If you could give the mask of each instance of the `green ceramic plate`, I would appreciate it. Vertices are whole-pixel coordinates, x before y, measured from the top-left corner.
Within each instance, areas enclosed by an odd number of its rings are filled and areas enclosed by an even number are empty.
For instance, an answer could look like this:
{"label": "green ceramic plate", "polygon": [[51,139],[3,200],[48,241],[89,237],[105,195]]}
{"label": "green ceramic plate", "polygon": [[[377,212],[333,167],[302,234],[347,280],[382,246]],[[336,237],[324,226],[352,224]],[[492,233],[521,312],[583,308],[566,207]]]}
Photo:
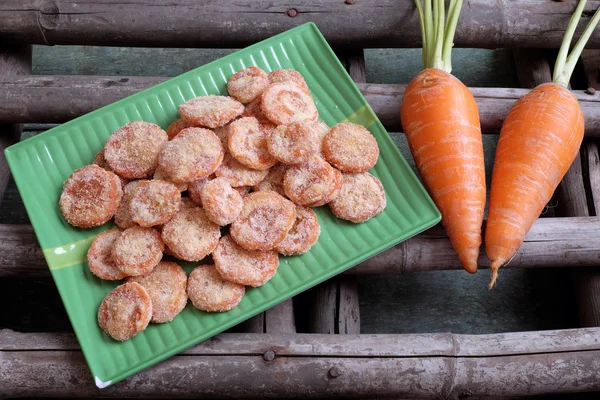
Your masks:
{"label": "green ceramic plate", "polygon": [[[103,387],[116,382],[217,334],[287,299],[430,227],[440,220],[439,212],[373,112],[315,25],[307,23],[64,124],[6,149],[6,157],[83,352],[98,386]],[[177,105],[196,96],[212,94],[227,94],[226,81],[233,73],[250,65],[256,65],[267,71],[283,68],[294,68],[303,74],[316,101],[321,119],[331,126],[343,121],[358,123],[368,128],[376,137],[382,154],[372,173],[381,179],[387,196],[387,207],[382,214],[365,223],[357,225],[336,219],[326,206],[317,210],[322,232],[316,245],[303,256],[282,258],[277,274],[264,287],[248,290],[239,307],[227,313],[209,314],[195,309],[189,304],[183,312],[170,323],[150,326],[131,340],[122,343],[112,340],[100,330],[97,324],[97,310],[104,296],[119,283],[102,281],[92,275],[87,268],[86,253],[94,237],[111,226],[85,230],[72,227],[63,218],[57,205],[63,183],[75,169],[90,163],[113,131],[131,121],[142,120],[156,123],[165,128],[178,117]],[[194,265],[184,265],[188,274]]]}

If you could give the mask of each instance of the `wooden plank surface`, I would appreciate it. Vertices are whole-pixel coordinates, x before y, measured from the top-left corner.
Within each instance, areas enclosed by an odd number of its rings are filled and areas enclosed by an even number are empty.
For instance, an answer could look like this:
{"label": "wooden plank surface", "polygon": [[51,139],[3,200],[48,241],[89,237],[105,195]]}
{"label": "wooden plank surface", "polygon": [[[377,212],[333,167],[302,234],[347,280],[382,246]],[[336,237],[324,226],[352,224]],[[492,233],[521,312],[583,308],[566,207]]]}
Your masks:
{"label": "wooden plank surface", "polygon": [[[176,0],[165,3],[141,0],[135,2],[97,1],[77,2],[66,0],[41,1],[37,0],[5,0],[0,5],[0,35],[9,39],[16,39],[38,44],[120,45],[162,47],[236,47],[250,44],[308,21],[314,21],[333,46],[362,48],[367,47],[418,47],[421,42],[417,15],[412,1],[376,0],[345,1],[333,0],[316,1],[298,0],[293,3],[282,3],[263,0],[248,2],[231,1],[200,3],[193,0]],[[516,3],[506,0],[492,2],[485,0],[473,0],[464,4],[454,42],[457,47],[543,47],[558,48],[574,6],[574,2],[562,2],[527,0]],[[600,32],[596,31],[588,43],[589,48],[600,48]],[[586,16],[598,7],[598,1],[590,1],[586,8]]]}

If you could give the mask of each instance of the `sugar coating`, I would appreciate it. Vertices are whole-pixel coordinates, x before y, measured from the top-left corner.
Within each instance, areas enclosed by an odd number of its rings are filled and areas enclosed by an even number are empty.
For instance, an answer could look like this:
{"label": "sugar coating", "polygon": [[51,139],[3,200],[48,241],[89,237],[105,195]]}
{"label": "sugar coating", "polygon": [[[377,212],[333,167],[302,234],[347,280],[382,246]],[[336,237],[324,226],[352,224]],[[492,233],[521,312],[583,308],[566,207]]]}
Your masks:
{"label": "sugar coating", "polygon": [[240,163],[234,158],[230,154],[226,154],[220,167],[215,172],[215,176],[226,178],[232,187],[253,186],[259,183],[267,176],[269,170],[257,170],[247,167]]}
{"label": "sugar coating", "polygon": [[241,196],[243,198],[247,196],[252,188],[247,186],[241,186],[239,187],[233,187],[234,190],[238,192]]}
{"label": "sugar coating", "polygon": [[209,312],[223,312],[228,311],[234,308],[239,304],[243,297],[245,292],[245,286],[223,279],[213,264],[197,266],[189,275],[187,288],[189,297],[195,307],[201,310]]}
{"label": "sugar coating", "polygon": [[131,179],[144,178],[152,175],[158,164],[158,157],[164,146],[168,141],[168,137],[165,131],[161,129],[158,125],[142,121],[134,121],[118,129],[110,136],[105,145],[104,150],[104,156],[109,166],[118,174],[126,178]]}
{"label": "sugar coating", "polygon": [[284,239],[275,246],[275,250],[280,253],[287,256],[304,254],[316,243],[320,234],[321,230],[316,214],[312,209],[301,206],[296,206],[296,218],[292,227]]}
{"label": "sugar coating", "polygon": [[219,139],[220,140],[225,152],[229,151],[228,150],[228,144],[229,128],[230,124],[228,124],[221,127],[213,128],[213,132]]}
{"label": "sugar coating", "polygon": [[166,131],[169,140],[171,140],[182,130],[191,127],[195,126],[194,125],[189,123],[182,119],[179,119],[170,124]]}
{"label": "sugar coating", "polygon": [[216,268],[219,273],[224,279],[243,285],[258,287],[263,285],[269,281],[275,274],[279,265],[279,258],[276,252],[272,251],[255,251],[247,250],[241,247],[229,235],[221,238],[218,245],[212,254]]}
{"label": "sugar coating", "polygon": [[221,234],[220,227],[209,219],[206,214],[200,207],[180,210],[169,222],[165,224],[162,230],[162,238],[163,240],[175,257],[187,261],[196,262],[201,260],[213,251],[217,244]]}
{"label": "sugar coating", "polygon": [[62,214],[71,225],[83,228],[89,228],[102,225],[111,219],[118,209],[123,193],[121,186],[121,182],[116,174],[105,170],[96,165],[89,165],[74,171],[64,184],[59,203]]}
{"label": "sugar coating", "polygon": [[363,126],[351,123],[340,123],[332,128],[323,141],[323,147],[322,152],[325,159],[337,168],[345,172],[363,172],[368,170],[374,166],[377,161],[379,154],[379,150],[377,142],[374,136]]}
{"label": "sugar coating", "polygon": [[159,165],[170,177],[175,182],[190,182],[196,179],[201,179],[206,177],[213,173],[218,168],[222,161],[224,153],[223,148],[219,139],[212,131],[202,128],[186,128],[179,133],[175,138],[167,143],[160,155],[159,160]]}
{"label": "sugar coating", "polygon": [[261,95],[269,83],[267,74],[261,69],[255,66],[251,66],[237,72],[229,79],[227,85],[228,91],[231,96],[242,103],[249,103]]}
{"label": "sugar coating", "polygon": [[273,166],[277,161],[269,152],[267,146],[267,137],[269,134],[269,129],[261,128],[257,119],[253,117],[244,117],[234,121],[229,125],[228,148],[231,155],[239,162],[248,167],[253,169],[264,170]]}
{"label": "sugar coating", "polygon": [[153,177],[154,180],[160,180],[168,182],[174,184],[178,189],[181,192],[188,190],[188,184],[187,182],[177,183],[173,182],[173,181],[164,169],[159,165],[155,171]]}
{"label": "sugar coating", "polygon": [[[93,164],[97,165],[102,168],[106,170],[115,173],[112,169],[108,164],[104,156],[104,150],[100,150],[96,155],[93,161]],[[119,176],[121,183],[122,188],[130,181],[126,178]]]}
{"label": "sugar coating", "polygon": [[115,264],[124,274],[131,276],[136,276],[145,275],[151,272],[160,261],[163,254],[164,245],[161,239],[159,232],[154,229],[135,226],[127,229],[115,240],[112,251],[112,257]]}
{"label": "sugar coating", "polygon": [[118,280],[123,279],[126,275],[119,270],[113,261],[111,254],[114,242],[121,235],[122,231],[121,229],[115,228],[101,233],[95,237],[87,254],[88,266],[91,272],[100,279],[107,280]]}
{"label": "sugar coating", "polygon": [[319,149],[319,138],[316,132],[312,127],[313,124],[309,124],[302,122],[295,122],[288,125],[281,125],[271,132],[267,139],[267,145],[269,153],[280,162],[287,164],[300,164],[309,161],[312,156],[316,154]]}
{"label": "sugar coating", "polygon": [[181,199],[180,210],[191,208],[195,208],[199,205],[189,197],[182,197]]}
{"label": "sugar coating", "polygon": [[269,84],[278,83],[293,83],[303,88],[308,91],[308,86],[302,74],[295,70],[291,69],[282,69],[278,70],[275,70],[268,74]]}
{"label": "sugar coating", "polygon": [[151,299],[153,308],[151,322],[156,323],[163,323],[171,321],[183,310],[187,303],[187,276],[185,272],[178,264],[171,262],[161,261],[150,274],[142,276],[128,278],[126,282],[135,282],[144,287]]}
{"label": "sugar coating", "polygon": [[380,181],[372,175],[367,172],[361,173],[344,173],[342,177],[342,187],[339,196],[329,204],[332,211],[337,217],[356,223],[360,223],[378,215],[386,208],[386,196],[382,185]]}
{"label": "sugar coating", "polygon": [[341,190],[342,184],[342,173],[338,170],[333,168],[334,178],[333,183],[329,192],[323,199],[307,205],[309,207],[318,207],[327,204],[336,199],[339,194]]}
{"label": "sugar coating", "polygon": [[262,111],[261,106],[262,98],[258,97],[247,105],[242,115],[244,117],[253,117],[258,120],[259,124],[268,125],[273,124],[266,116]]}
{"label": "sugar coating", "polygon": [[273,191],[283,196],[285,196],[283,185],[284,176],[289,167],[286,165],[280,163],[269,169],[268,174],[261,182],[254,186],[254,191]]}
{"label": "sugar coating", "polygon": [[242,247],[249,250],[270,250],[285,237],[292,226],[295,218],[295,205],[284,197],[272,191],[263,191],[250,194],[244,198],[242,210],[238,218],[231,224],[230,231],[231,237]]}
{"label": "sugar coating", "polygon": [[115,340],[122,341],[128,340],[146,328],[151,319],[152,313],[152,302],[148,293],[142,286],[134,282],[128,282],[114,288],[103,300],[98,311],[98,323],[101,329]]}
{"label": "sugar coating", "polygon": [[216,128],[224,125],[236,117],[242,114],[244,107],[242,103],[228,96],[223,96],[209,95],[207,96],[200,96],[187,101],[178,107],[179,113],[185,121],[196,126],[201,126],[209,128]]}
{"label": "sugar coating", "polygon": [[225,178],[218,178],[209,181],[202,187],[201,194],[201,204],[209,219],[220,226],[224,226],[232,223],[237,219],[242,209],[244,201],[241,195],[235,190],[231,186]]}
{"label": "sugar coating", "polygon": [[293,83],[276,83],[269,85],[262,95],[261,106],[262,111],[270,121],[277,125],[286,125],[295,122],[315,122],[318,117],[318,112],[314,102],[310,95],[309,91]]}
{"label": "sugar coating", "polygon": [[135,226],[136,224],[133,220],[130,213],[130,204],[136,187],[141,183],[145,181],[141,180],[138,180],[129,182],[123,189],[123,195],[119,207],[116,212],[114,217],[114,221],[116,225],[123,229],[126,229]]}
{"label": "sugar coating", "polygon": [[325,161],[320,156],[314,156],[309,162],[302,164],[291,166],[285,174],[284,179],[284,189],[285,193],[292,201],[298,205],[307,205],[320,202],[330,193],[335,183],[335,175],[334,168]]}
{"label": "sugar coating", "polygon": [[207,178],[203,179],[198,179],[193,181],[189,183],[188,190],[189,197],[194,201],[196,205],[202,205],[202,203],[201,194],[203,186],[210,180]]}
{"label": "sugar coating", "polygon": [[135,187],[130,203],[130,214],[133,221],[143,227],[148,227],[163,224],[170,220],[179,209],[181,201],[181,194],[178,188],[172,183],[160,180],[143,181]]}
{"label": "sugar coating", "polygon": [[331,128],[326,124],[320,120],[318,120],[314,122],[312,126],[318,137],[319,147],[319,155],[323,156],[322,153],[322,148],[324,139],[327,135],[329,132]]}

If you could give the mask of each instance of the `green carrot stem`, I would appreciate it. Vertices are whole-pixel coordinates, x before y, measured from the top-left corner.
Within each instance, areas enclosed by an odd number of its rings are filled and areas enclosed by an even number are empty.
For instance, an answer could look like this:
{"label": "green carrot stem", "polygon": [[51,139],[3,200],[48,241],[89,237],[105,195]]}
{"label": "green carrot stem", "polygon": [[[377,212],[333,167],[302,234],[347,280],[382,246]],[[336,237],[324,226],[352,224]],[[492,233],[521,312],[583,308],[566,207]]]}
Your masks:
{"label": "green carrot stem", "polygon": [[450,0],[448,20],[446,25],[446,29],[444,35],[444,40],[442,60],[443,60],[446,72],[450,73],[452,69],[451,56],[451,52],[453,45],[453,41],[455,34],[457,24],[460,13],[462,6],[462,0]]}
{"label": "green carrot stem", "polygon": [[425,66],[427,63],[427,58],[428,40],[425,27],[424,22],[423,10],[421,6],[420,0],[414,0],[418,13],[420,27],[421,31],[422,43],[422,64]]}
{"label": "green carrot stem", "polygon": [[442,56],[443,52],[444,36],[445,31],[444,27],[445,23],[445,7],[444,0],[434,0],[437,7],[434,8],[434,12],[436,27],[435,43],[433,56],[432,63],[432,67],[440,69],[445,70],[443,61]]}
{"label": "green carrot stem", "polygon": [[424,66],[425,69],[430,63],[432,56],[431,54],[433,50],[432,41],[434,38],[434,30],[432,14],[432,7],[431,0],[424,0],[424,23],[426,31],[426,36],[425,40],[427,41],[426,58],[426,63]]}

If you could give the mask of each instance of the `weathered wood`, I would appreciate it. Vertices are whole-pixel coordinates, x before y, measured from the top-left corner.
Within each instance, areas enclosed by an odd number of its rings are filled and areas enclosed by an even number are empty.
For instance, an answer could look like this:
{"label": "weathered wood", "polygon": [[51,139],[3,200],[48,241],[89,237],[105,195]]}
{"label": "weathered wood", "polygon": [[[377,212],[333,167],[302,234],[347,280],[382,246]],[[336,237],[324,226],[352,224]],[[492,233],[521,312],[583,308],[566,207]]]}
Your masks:
{"label": "weathered wood", "polygon": [[[589,267],[600,266],[600,238],[597,233],[600,229],[600,217],[575,218],[541,218],[534,223],[521,248],[513,260],[506,268],[538,268],[567,266],[574,267]],[[441,227],[437,226],[361,263],[348,272],[361,274],[402,273],[421,271],[460,269],[460,263],[448,240],[446,235]],[[43,276],[48,274],[47,268],[31,226],[27,225],[0,225],[0,276]],[[478,263],[483,269],[490,266],[483,248]]]}
{"label": "weathered wood", "polygon": [[293,304],[293,298],[291,298],[265,311],[265,333],[296,333],[296,327]]}
{"label": "weathered wood", "polygon": [[[31,74],[31,46],[22,44],[9,44],[2,42],[0,44],[0,75],[8,76],[17,75],[26,75]],[[22,125],[18,124],[4,124],[0,123],[0,202],[1,204],[10,176],[10,172],[3,153],[5,149],[19,140],[22,130]]]}
{"label": "weathered wood", "polygon": [[338,297],[338,281],[334,279],[323,283],[315,287],[310,289],[312,300],[309,317],[308,328],[310,333],[318,333],[333,334],[338,333],[336,330],[337,315],[338,311],[337,303]]}
{"label": "weathered wood", "polygon": [[[395,335],[276,335],[224,334],[207,341],[119,383],[100,391],[94,385],[88,369],[73,337],[44,334],[22,334],[0,330],[0,396],[98,396],[125,397],[154,396],[185,397],[193,396],[220,397],[360,397],[444,398],[458,399],[494,396],[498,397],[595,390],[600,388],[597,377],[600,372],[598,329],[528,332],[478,336],[443,334]],[[269,350],[275,354],[273,359],[263,356]]]}
{"label": "weathered wood", "polygon": [[[178,0],[167,3],[158,3],[147,0],[132,2],[87,1],[82,3],[65,0],[40,1],[32,0],[5,0],[0,6],[0,36],[37,44],[69,44],[168,47],[236,47],[250,44],[305,22],[314,21],[333,46],[362,48],[367,47],[420,47],[420,31],[414,6],[410,1],[375,0],[347,1],[328,0],[317,2],[306,0],[298,0],[291,4],[262,0],[250,2],[217,2],[199,3],[192,0]],[[474,0],[464,5],[459,21],[455,41],[456,47],[541,47],[558,48],[574,6],[573,2],[520,1],[518,6],[509,1]],[[596,31],[588,43],[589,48],[600,48],[600,34]],[[586,17],[598,6],[598,1],[591,1],[586,7]]]}
{"label": "weathered wood", "polygon": [[582,152],[582,156],[584,168],[584,180],[589,184],[589,188],[585,188],[588,195],[588,207],[590,214],[596,216],[600,214],[600,157],[597,143],[593,141],[584,141]]}
{"label": "weathered wood", "polygon": [[338,333],[343,334],[360,334],[360,313],[358,289],[358,277],[354,276],[344,275],[339,278],[338,294],[339,298],[338,313],[336,323],[338,327]]}
{"label": "weathered wood", "polygon": [[[0,100],[0,122],[18,122],[27,123],[50,122],[65,122],[140,91],[168,79],[163,77],[58,76],[30,76],[20,77],[0,76],[0,92],[4,93]],[[470,88],[476,99],[478,105],[483,133],[498,133],[506,115],[516,100],[528,92],[528,89],[496,88]],[[401,125],[398,111],[406,85],[357,83],[359,88],[384,125],[391,131],[401,131]],[[580,102],[586,121],[586,136],[600,136],[600,93],[588,94],[584,91],[577,90],[573,92]]]}

